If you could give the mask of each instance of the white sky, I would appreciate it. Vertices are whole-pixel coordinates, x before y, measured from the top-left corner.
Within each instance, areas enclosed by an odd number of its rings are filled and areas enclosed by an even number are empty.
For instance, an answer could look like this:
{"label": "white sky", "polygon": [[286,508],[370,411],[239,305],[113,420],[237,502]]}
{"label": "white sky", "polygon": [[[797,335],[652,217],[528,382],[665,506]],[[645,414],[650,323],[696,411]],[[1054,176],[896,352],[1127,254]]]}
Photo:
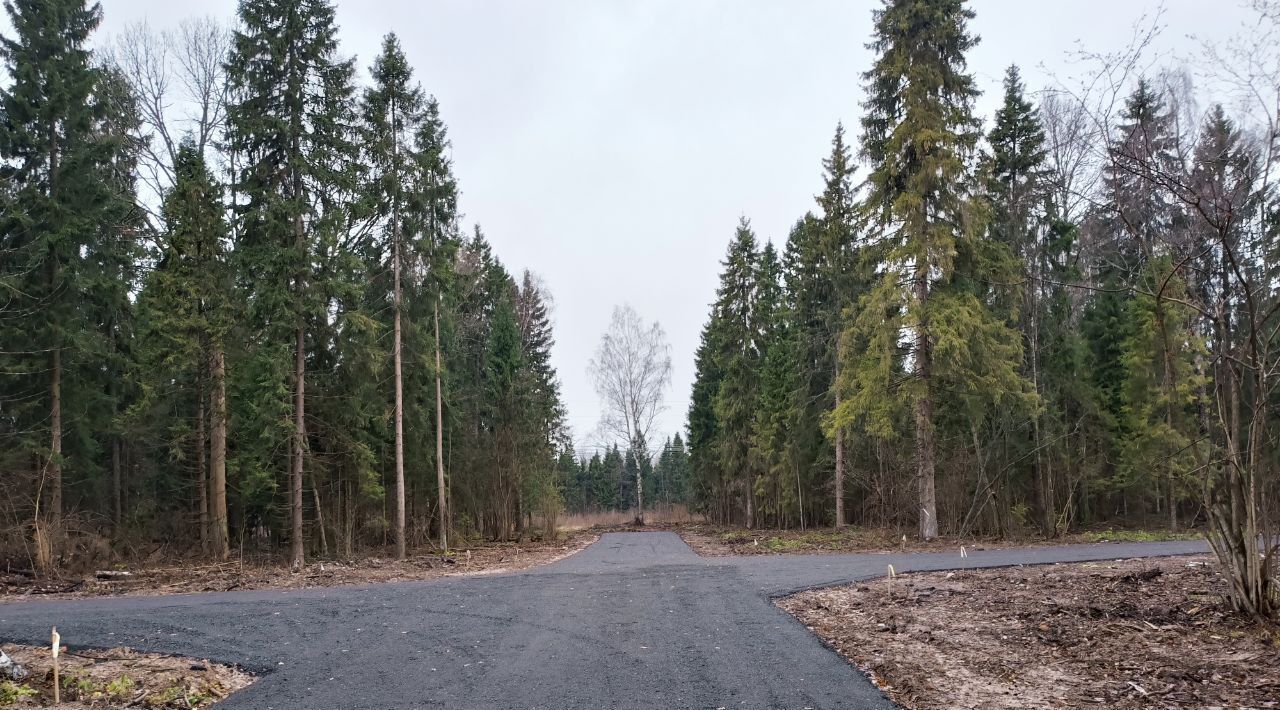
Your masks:
{"label": "white sky", "polygon": [[[872,0],[538,0],[339,0],[337,13],[343,54],[355,55],[363,78],[385,32],[396,31],[424,89],[436,95],[451,135],[465,224],[479,223],[512,273],[528,268],[543,276],[555,299],[556,364],[576,441],[581,444],[599,419],[599,406],[585,369],[615,304],[629,302],[646,320],[660,320],[671,341],[674,370],[667,410],[657,428],[665,433],[682,430],[694,370],[693,355],[716,285],[720,261],[740,215],[750,217],[758,235],[781,247],[791,224],[809,208],[821,187],[820,166],[837,120],[857,137],[862,72],[869,67]],[[1115,50],[1127,44],[1134,22],[1157,7],[1155,0],[972,0],[980,42],[969,60],[985,94],[979,109],[990,116],[1005,68],[1016,61],[1032,91],[1049,84],[1051,74],[1070,75],[1072,49]],[[1234,0],[1166,0],[1162,49],[1191,52],[1198,38],[1228,42],[1248,15]],[[107,36],[140,19],[162,29],[194,15],[234,16],[235,0],[102,0]]]}

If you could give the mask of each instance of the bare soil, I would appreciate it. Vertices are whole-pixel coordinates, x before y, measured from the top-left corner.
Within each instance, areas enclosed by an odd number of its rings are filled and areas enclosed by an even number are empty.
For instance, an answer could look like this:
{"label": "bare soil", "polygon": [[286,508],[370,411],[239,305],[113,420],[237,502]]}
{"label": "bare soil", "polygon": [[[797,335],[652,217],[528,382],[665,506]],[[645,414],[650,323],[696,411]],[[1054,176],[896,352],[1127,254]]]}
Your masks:
{"label": "bare soil", "polygon": [[436,553],[413,554],[403,561],[374,556],[340,561],[313,560],[299,573],[291,573],[288,566],[274,560],[254,562],[233,561],[217,564],[122,566],[78,576],[43,580],[24,573],[0,571],[0,603],[36,598],[72,598],[113,595],[151,595],[265,589],[287,589],[411,581],[463,575],[492,574],[526,569],[558,560],[582,549],[599,538],[595,531],[576,531],[568,534],[564,539],[526,542],[483,543],[443,555]]}
{"label": "bare soil", "polygon": [[1246,621],[1232,614],[1222,596],[1226,585],[1207,556],[902,575],[892,582],[885,580],[795,594],[778,602],[847,659],[864,670],[897,704],[913,709],[1067,707],[1146,708],[1280,708],[1280,628]]}
{"label": "bare soil", "polygon": [[26,668],[31,675],[22,682],[0,681],[0,707],[29,708],[37,707],[70,710],[110,708],[199,708],[206,707],[249,685],[255,677],[239,668],[194,659],[142,653],[123,648],[100,651],[64,649],[59,659],[61,703],[54,704],[52,660],[49,649],[7,644],[2,648],[12,659]]}
{"label": "bare soil", "polygon": [[957,551],[962,544],[974,550],[1081,543],[1193,539],[1199,536],[1194,532],[1174,534],[1158,531],[1134,530],[1100,530],[1075,533],[1049,540],[1042,537],[1014,538],[964,537],[941,537],[928,541],[921,540],[912,533],[884,528],[818,528],[806,530],[754,530],[737,527],[693,523],[667,526],[702,556],[869,553]]}

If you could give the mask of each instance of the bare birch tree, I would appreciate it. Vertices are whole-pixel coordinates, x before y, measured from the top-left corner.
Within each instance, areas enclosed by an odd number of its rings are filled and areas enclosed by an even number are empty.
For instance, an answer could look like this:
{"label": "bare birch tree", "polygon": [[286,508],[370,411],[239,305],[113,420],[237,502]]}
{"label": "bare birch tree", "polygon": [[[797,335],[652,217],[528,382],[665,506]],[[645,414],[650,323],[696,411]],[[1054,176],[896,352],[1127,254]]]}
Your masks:
{"label": "bare birch tree", "polygon": [[[657,321],[648,326],[630,305],[615,306],[609,327],[588,366],[603,407],[601,426],[603,431],[633,447],[637,460],[648,456],[645,448],[658,415],[664,410],[664,395],[670,383],[671,371],[670,349],[665,333]],[[644,524],[643,482],[643,466],[636,467],[636,524]]]}
{"label": "bare birch tree", "polygon": [[112,41],[105,53],[108,62],[116,68],[128,83],[135,98],[143,135],[139,141],[138,172],[141,191],[140,200],[156,233],[162,226],[158,206],[163,196],[175,184],[174,164],[180,143],[188,135],[201,156],[212,157],[211,150],[220,139],[226,118],[227,86],[224,67],[231,42],[231,32],[226,24],[212,17],[184,20],[176,29],[155,30],[143,21],[129,26]]}

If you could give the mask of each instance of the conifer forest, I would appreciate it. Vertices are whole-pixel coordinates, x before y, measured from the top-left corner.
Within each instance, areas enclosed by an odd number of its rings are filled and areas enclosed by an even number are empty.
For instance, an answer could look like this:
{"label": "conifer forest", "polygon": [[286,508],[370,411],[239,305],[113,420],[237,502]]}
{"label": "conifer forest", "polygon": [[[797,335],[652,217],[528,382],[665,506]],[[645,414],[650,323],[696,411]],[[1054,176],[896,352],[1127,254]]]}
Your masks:
{"label": "conifer forest", "polygon": [[[860,114],[834,126],[826,155],[812,155],[814,201],[785,234],[757,234],[749,212],[706,239],[725,244],[714,301],[686,306],[706,312],[692,389],[658,401],[671,372],[661,328],[620,309],[593,365],[609,445],[587,452],[573,440],[553,358],[553,295],[538,274],[506,266],[480,227],[461,213],[445,106],[419,81],[395,33],[361,64],[344,52],[330,0],[241,0],[235,20],[193,19],[169,31],[138,28],[109,40],[97,33],[109,0],[6,0],[0,75],[0,558],[41,569],[142,541],[174,540],[175,551],[219,561],[249,551],[275,554],[294,567],[377,548],[391,554],[468,539],[511,540],[552,533],[561,514],[683,505],[716,524],[758,528],[876,527],[920,538],[1056,536],[1097,525],[1202,531],[1224,567],[1236,609],[1256,617],[1280,612],[1276,559],[1280,537],[1280,190],[1280,3],[1257,0],[1257,36],[1183,60],[1144,55],[1146,35],[1114,53],[1081,55],[1082,79],[1029,87],[1012,55],[994,113],[985,116],[967,57],[979,41],[965,0],[882,0],[848,41],[867,42],[874,59],[861,76],[829,77],[830,91],[861,92]],[[688,412],[684,432],[659,432],[652,420],[662,406]]]}

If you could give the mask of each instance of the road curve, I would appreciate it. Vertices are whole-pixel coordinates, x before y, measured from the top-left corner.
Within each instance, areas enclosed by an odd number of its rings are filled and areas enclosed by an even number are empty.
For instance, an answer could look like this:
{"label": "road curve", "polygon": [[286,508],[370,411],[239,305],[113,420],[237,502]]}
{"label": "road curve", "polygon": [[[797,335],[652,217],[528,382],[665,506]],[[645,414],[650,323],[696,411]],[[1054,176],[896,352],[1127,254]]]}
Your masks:
{"label": "road curve", "polygon": [[1187,554],[1207,551],[1204,542],[1104,544],[977,551],[962,559],[958,553],[766,556],[702,559],[671,532],[608,534],[581,552],[553,564],[518,573],[356,587],[11,603],[0,605],[0,640],[40,644],[55,624],[69,646],[124,646],[240,664],[262,675],[256,683],[219,705],[226,708],[520,708],[528,710],[578,708],[889,708],[893,705],[861,674],[770,601],[791,591],[884,575],[888,563],[900,572]]}

